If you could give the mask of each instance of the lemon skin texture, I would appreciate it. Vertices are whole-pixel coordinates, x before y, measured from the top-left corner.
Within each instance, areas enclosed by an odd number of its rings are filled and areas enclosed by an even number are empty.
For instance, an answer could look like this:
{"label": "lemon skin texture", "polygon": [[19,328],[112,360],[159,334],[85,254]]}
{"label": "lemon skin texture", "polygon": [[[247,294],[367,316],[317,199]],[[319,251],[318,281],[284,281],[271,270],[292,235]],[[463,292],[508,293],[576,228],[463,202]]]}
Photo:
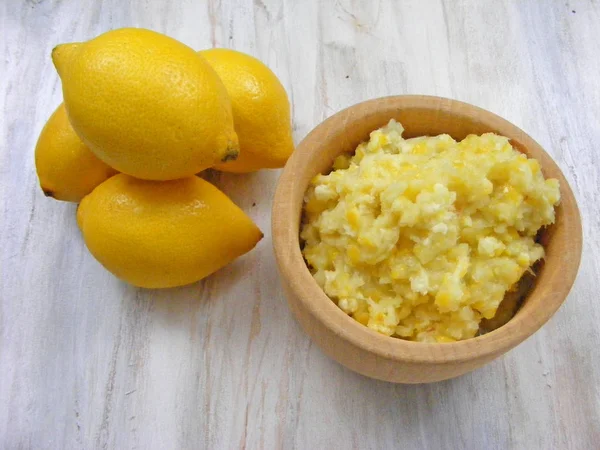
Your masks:
{"label": "lemon skin texture", "polygon": [[40,185],[45,195],[62,201],[78,202],[102,182],[118,172],[97,158],[81,140],[74,131],[69,122],[64,104],[61,104],[54,112],[45,125],[39,137],[35,150],[35,163]]}
{"label": "lemon skin texture", "polygon": [[77,211],[77,220],[85,242],[92,255],[108,270],[121,279],[133,285],[146,288],[168,288],[192,283],[207,276],[253,248],[264,235],[251,219],[224,194],[210,183],[195,176],[164,182],[142,180],[123,174],[118,174],[100,185],[89,195],[84,198]]}
{"label": "lemon skin texture", "polygon": [[233,127],[231,103],[224,86],[210,65],[191,48],[167,36],[145,29],[125,28],[107,32],[87,42],[59,45],[53,49],[52,58],[62,82],[65,105],[71,122],[77,134],[101,160],[120,171],[142,179],[165,180],[186,177],[221,162],[237,158],[239,143]]}
{"label": "lemon skin texture", "polygon": [[234,124],[240,143],[240,155],[236,160],[216,165],[215,169],[228,172],[246,173],[265,168],[279,168],[284,166],[294,149],[291,124],[290,105],[286,91],[277,77],[267,66],[257,59],[249,55],[229,49],[216,48],[199,52],[215,70],[225,85],[232,101]]}

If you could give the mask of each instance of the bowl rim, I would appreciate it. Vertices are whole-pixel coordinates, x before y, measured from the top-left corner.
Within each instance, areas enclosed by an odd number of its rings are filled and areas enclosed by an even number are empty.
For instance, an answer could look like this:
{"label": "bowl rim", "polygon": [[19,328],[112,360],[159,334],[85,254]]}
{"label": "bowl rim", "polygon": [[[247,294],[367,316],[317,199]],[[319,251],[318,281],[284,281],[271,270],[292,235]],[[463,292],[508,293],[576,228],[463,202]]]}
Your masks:
{"label": "bowl rim", "polygon": [[[575,197],[564,175],[558,166],[536,141],[515,125],[493,113],[473,105],[444,97],[417,95],[401,95],[371,99],[348,107],[329,117],[314,128],[300,143],[288,161],[278,181],[273,201],[272,216],[272,230],[273,246],[280,275],[310,315],[340,338],[363,350],[385,358],[401,362],[446,364],[463,362],[478,358],[495,357],[507,351],[532,335],[558,310],[566,298],[575,280],[581,258],[582,244],[581,220]],[[326,132],[333,127],[346,127],[349,123],[377,110],[383,103],[398,110],[420,108],[451,111],[461,111],[465,114],[481,117],[485,124],[496,130],[509,130],[511,142],[517,135],[523,147],[539,161],[543,171],[551,166],[560,182],[561,204],[568,207],[562,216],[575,231],[569,246],[572,250],[575,264],[567,268],[557,264],[550,277],[561,277],[561,282],[545,306],[513,317],[508,323],[493,331],[465,340],[447,343],[429,343],[410,341],[383,335],[361,324],[342,311],[322,290],[310,272],[300,250],[299,228],[294,229],[295,218],[301,211],[302,206],[291,202],[296,169],[307,170],[311,154],[319,151],[319,143]],[[360,110],[360,117],[352,116]]]}

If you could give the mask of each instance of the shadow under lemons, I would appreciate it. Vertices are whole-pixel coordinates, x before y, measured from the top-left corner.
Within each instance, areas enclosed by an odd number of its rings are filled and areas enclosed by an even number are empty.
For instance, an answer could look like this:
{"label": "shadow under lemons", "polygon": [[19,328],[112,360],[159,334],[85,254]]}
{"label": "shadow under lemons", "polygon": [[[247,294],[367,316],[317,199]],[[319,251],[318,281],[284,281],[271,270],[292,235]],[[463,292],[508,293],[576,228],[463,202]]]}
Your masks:
{"label": "shadow under lemons", "polygon": [[205,309],[211,305],[229,297],[231,288],[242,280],[248,277],[248,274],[256,264],[255,258],[250,254],[242,256],[198,282],[183,286],[163,289],[154,289],[138,288],[122,283],[135,290],[138,301],[146,301],[152,305],[148,311],[150,315],[163,316],[168,319],[166,325],[178,325],[185,316],[189,314],[190,308],[197,309]]}
{"label": "shadow under lemons", "polygon": [[198,176],[213,184],[221,190],[236,204],[245,211],[249,212],[251,208],[257,208],[261,211],[261,215],[268,215],[270,219],[270,211],[272,199],[275,191],[276,184],[280,174],[280,170],[274,169],[267,169],[249,173],[241,174],[223,172],[210,169],[197,174]]}

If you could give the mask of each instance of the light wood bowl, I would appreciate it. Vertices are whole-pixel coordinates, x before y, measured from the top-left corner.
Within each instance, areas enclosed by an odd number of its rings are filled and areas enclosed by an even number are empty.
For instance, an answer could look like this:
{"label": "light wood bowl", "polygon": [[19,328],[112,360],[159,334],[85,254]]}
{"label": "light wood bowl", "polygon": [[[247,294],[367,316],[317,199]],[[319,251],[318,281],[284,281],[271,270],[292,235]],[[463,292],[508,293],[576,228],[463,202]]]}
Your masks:
{"label": "light wood bowl", "polygon": [[[558,166],[540,146],[522,130],[496,115],[474,106],[445,98],[422,96],[397,96],[370,100],[345,109],[321,123],[302,141],[288,162],[279,180],[273,204],[272,219],[273,244],[283,286],[291,309],[306,333],[332,358],[352,370],[372,378],[401,383],[427,383],[456,377],[482,366],[503,354],[533,334],[556,312],[567,296],[575,279],[581,257],[582,233],[579,213],[573,193]],[[546,258],[540,269],[535,283],[521,307],[507,324],[489,333],[470,339],[453,343],[433,344],[407,341],[378,334],[347,315],[323,292],[311,275],[301,253],[299,234],[303,198],[309,182],[316,174],[329,172],[335,157],[343,152],[352,152],[360,142],[368,139],[370,132],[386,124],[392,117],[403,124],[406,137],[447,133],[457,140],[467,135],[494,132],[509,137],[514,147],[539,161],[545,176],[556,178],[560,181],[561,202],[557,209],[556,223],[542,232],[541,241],[546,249]]]}

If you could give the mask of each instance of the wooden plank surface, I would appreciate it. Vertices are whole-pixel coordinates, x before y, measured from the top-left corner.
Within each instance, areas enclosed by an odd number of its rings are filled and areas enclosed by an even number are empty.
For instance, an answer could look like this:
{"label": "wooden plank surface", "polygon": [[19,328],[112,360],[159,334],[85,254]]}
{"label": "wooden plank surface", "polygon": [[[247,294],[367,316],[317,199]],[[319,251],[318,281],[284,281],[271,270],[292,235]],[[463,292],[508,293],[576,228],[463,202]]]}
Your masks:
{"label": "wooden plank surface", "polygon": [[[393,1],[307,1],[243,0],[155,2],[147,0],[13,1],[0,1],[0,81],[0,448],[13,449],[154,449],[189,448],[224,449],[416,448],[439,449],[596,449],[600,441],[600,302],[600,202],[600,3],[592,0],[558,1]],[[141,26],[164,32],[195,48],[228,46],[258,56],[280,76],[293,104],[294,137],[298,143],[319,121],[344,107],[369,98],[404,93],[448,96],[487,108],[523,128],[548,150],[565,172],[578,199],[584,223],[585,247],[579,276],[566,304],[541,331],[500,360],[461,378],[433,385],[405,386],[373,381],[352,373],[327,358],[304,335],[289,312],[278,281],[270,239],[270,203],[279,172],[265,171],[251,175],[213,175],[212,180],[261,225],[266,237],[254,251],[199,284],[165,292],[131,288],[108,274],[86,251],[74,219],[75,206],[46,199],[37,185],[32,150],[45,120],[62,99],[59,80],[49,58],[51,49],[58,43],[88,39],[104,31],[123,26]]]}

